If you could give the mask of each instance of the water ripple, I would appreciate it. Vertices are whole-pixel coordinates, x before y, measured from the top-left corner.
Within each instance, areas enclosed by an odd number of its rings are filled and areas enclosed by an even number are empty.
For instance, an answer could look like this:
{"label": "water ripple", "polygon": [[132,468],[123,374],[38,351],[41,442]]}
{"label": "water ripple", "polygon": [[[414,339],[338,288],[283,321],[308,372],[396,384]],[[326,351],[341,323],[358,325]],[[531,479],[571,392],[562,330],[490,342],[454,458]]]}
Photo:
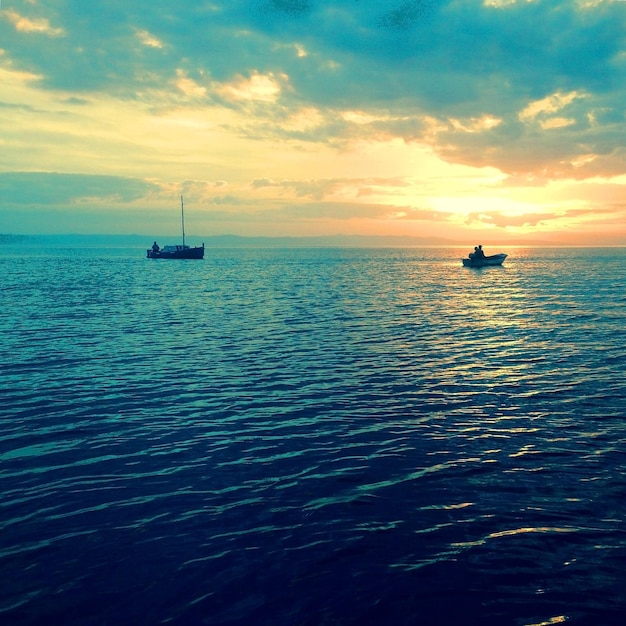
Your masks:
{"label": "water ripple", "polygon": [[549,623],[614,624],[626,609],[624,588],[626,465],[625,385],[626,250],[511,250],[505,266],[477,271],[460,267],[461,250],[354,250],[215,250],[201,263],[149,263],[133,254],[84,253],[81,263],[69,253],[0,258],[7,302],[0,312],[3,346],[11,358],[0,361],[2,411],[0,453],[3,587],[0,591],[0,618],[14,624],[248,623],[265,624],[413,624],[416,614],[433,623],[536,624]]}

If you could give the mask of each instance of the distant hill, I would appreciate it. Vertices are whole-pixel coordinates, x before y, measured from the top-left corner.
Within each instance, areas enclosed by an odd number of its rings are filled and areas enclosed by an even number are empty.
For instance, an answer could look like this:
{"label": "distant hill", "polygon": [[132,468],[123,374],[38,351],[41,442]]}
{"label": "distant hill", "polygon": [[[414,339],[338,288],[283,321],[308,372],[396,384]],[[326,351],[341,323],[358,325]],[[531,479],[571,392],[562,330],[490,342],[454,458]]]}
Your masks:
{"label": "distant hill", "polygon": [[[258,236],[216,235],[204,237],[188,236],[185,242],[192,246],[204,243],[207,248],[233,248],[360,247],[364,248],[381,247],[395,248],[404,247],[450,247],[467,246],[468,250],[478,243],[482,243],[489,248],[507,246],[533,246],[537,247],[580,246],[578,242],[559,235],[547,240],[514,238],[491,241],[484,239],[480,242],[467,240],[462,241],[435,237],[358,235],[337,234],[328,236]],[[96,234],[77,234],[29,235],[0,233],[0,246],[25,245],[64,247],[116,247],[147,248],[151,246],[154,236],[134,234],[124,235]],[[607,246],[625,246],[626,242],[620,235],[613,237],[596,238],[585,245],[598,247]],[[161,235],[156,238],[161,245],[181,242],[181,235]]]}
{"label": "distant hill", "polygon": [[30,242],[32,243],[35,238],[32,236],[24,235],[4,234],[0,233],[0,246],[12,245],[16,245]]}
{"label": "distant hill", "polygon": [[[203,242],[210,248],[273,247],[407,247],[457,245],[453,242],[442,238],[427,238],[404,236],[372,236],[350,235],[282,237],[245,236],[231,235],[216,235],[203,238],[195,236],[187,237],[185,242],[191,245],[198,245]],[[47,235],[24,235],[0,234],[0,245],[38,245],[78,247],[149,247],[152,243],[153,238],[136,234],[128,235],[87,235],[79,234]],[[162,244],[181,242],[180,236],[161,236],[156,239]]]}
{"label": "distant hill", "polygon": [[[4,234],[0,233],[0,245],[26,245],[60,247],[143,247],[147,248],[151,245],[153,240],[150,237],[138,235],[74,234],[32,235],[24,235]],[[172,237],[172,241],[178,242],[180,238],[176,239]]]}

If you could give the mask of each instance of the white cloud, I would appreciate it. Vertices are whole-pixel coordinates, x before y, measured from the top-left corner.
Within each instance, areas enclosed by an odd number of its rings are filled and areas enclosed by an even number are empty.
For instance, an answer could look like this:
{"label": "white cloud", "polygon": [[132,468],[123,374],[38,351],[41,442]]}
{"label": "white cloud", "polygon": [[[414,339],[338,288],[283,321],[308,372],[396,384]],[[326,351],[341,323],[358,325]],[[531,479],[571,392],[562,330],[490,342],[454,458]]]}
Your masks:
{"label": "white cloud", "polygon": [[557,116],[545,120],[541,120],[540,123],[541,128],[545,130],[563,128],[575,124],[576,120],[572,118],[559,117]]}
{"label": "white cloud", "polygon": [[565,94],[558,92],[538,100],[532,102],[525,107],[519,114],[519,120],[526,121],[534,119],[543,114],[550,114],[558,112],[577,99],[586,97],[576,91],[573,91]]}
{"label": "white cloud", "polygon": [[281,83],[286,83],[288,79],[285,74],[277,76],[272,73],[264,74],[254,71],[247,77],[239,75],[232,81],[216,85],[216,90],[226,99],[238,101],[252,101],[275,102],[282,92]]}
{"label": "white cloud", "polygon": [[488,7],[501,8],[513,5],[524,2],[529,3],[536,1],[537,0],[483,0],[483,6]]}
{"label": "white cloud", "polygon": [[473,133],[480,132],[492,129],[498,126],[502,123],[502,119],[486,114],[478,118],[470,118],[469,120],[463,121],[452,119],[450,121],[454,128],[457,130],[468,133]]}
{"label": "white cloud", "polygon": [[175,85],[185,96],[194,99],[204,98],[207,93],[207,89],[189,77],[183,69],[177,69],[176,74]]}
{"label": "white cloud", "polygon": [[138,39],[144,46],[161,49],[165,46],[160,40],[146,30],[137,30],[135,34]]}
{"label": "white cloud", "polygon": [[61,28],[55,28],[51,26],[49,20],[45,18],[36,18],[32,19],[21,15],[12,9],[5,9],[0,15],[4,14],[7,18],[15,27],[17,31],[25,33],[42,33],[54,37],[58,37],[64,35],[64,30]]}

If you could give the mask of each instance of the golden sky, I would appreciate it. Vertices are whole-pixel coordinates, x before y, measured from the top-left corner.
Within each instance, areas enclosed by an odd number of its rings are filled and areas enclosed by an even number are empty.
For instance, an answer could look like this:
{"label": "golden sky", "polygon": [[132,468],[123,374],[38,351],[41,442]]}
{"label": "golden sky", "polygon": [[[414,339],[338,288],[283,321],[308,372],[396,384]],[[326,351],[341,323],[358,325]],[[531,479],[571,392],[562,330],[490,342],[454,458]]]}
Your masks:
{"label": "golden sky", "polygon": [[0,23],[0,233],[137,233],[152,237],[179,232],[179,194],[185,194],[187,230],[202,235],[405,235],[474,242],[539,241],[565,243],[626,245],[626,3],[613,0],[297,0],[177,0],[1,0]]}

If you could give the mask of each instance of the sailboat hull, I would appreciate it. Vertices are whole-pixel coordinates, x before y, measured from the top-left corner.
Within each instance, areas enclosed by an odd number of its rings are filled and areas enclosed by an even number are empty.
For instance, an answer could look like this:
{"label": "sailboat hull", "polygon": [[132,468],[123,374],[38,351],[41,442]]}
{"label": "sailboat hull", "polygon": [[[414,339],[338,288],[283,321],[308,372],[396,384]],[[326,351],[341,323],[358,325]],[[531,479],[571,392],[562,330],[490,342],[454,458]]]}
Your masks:
{"label": "sailboat hull", "polygon": [[149,249],[147,251],[147,258],[156,259],[203,259],[204,255],[204,244],[201,246],[191,247],[186,245],[166,246],[163,249],[156,251]]}

